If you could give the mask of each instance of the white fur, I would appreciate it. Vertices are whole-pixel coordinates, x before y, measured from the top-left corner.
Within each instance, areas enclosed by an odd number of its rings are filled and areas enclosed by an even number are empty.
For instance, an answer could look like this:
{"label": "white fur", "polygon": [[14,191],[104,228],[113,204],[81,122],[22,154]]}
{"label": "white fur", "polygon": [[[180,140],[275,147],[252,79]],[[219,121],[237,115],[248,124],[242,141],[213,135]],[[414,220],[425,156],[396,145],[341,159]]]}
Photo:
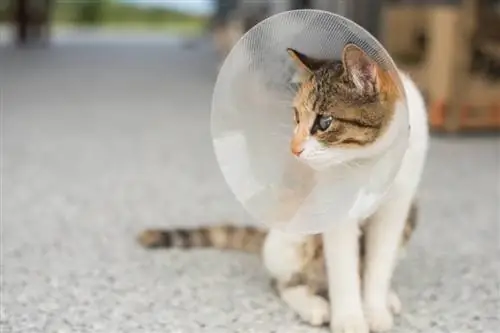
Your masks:
{"label": "white fur", "polygon": [[330,325],[333,333],[368,333],[368,327],[364,317],[359,276],[359,227],[357,221],[345,221],[346,223],[335,224],[332,228],[323,234],[325,257],[327,271],[330,303],[331,303],[331,320]]}
{"label": "white fur", "polygon": [[279,230],[271,230],[267,236],[263,248],[263,259],[264,265],[272,276],[279,281],[287,281],[291,278],[293,274],[301,270],[302,266],[300,247],[304,240],[304,236],[285,233]]}
{"label": "white fur", "polygon": [[329,322],[330,320],[330,305],[325,299],[310,292],[307,286],[301,285],[295,287],[284,289],[281,294],[283,301],[305,321],[314,326],[319,326]]}
{"label": "white fur", "polygon": [[[392,188],[371,219],[367,229],[367,256],[366,269],[362,289],[358,274],[358,245],[359,221],[337,223],[334,228],[323,234],[329,286],[331,330],[335,333],[368,333],[370,329],[375,332],[389,331],[393,324],[391,308],[400,308],[399,300],[392,295],[389,289],[398,251],[400,239],[411,203],[415,196],[418,187],[425,162],[428,144],[428,132],[426,108],[422,96],[413,81],[406,75],[401,73],[409,107],[409,118],[411,129],[409,140],[409,146]],[[267,237],[263,252],[264,262],[271,275],[279,280],[288,278],[301,268],[300,255],[297,249],[305,236],[295,236],[272,230]],[[389,128],[383,138],[376,144],[366,149],[348,151],[337,149],[327,150],[311,139],[306,142],[301,158],[308,160],[312,166],[318,167],[346,162],[355,158],[376,155],[388,147],[397,136],[393,135],[393,129]],[[300,291],[295,291],[288,303],[295,303]]]}
{"label": "white fur", "polygon": [[367,252],[363,285],[365,314],[371,329],[375,332],[383,332],[392,328],[393,321],[390,309],[387,309],[387,297],[395,264],[397,259],[400,240],[406,221],[407,215],[418,188],[426,159],[429,138],[425,105],[422,97],[416,86],[405,74],[403,79],[410,107],[410,119],[411,129],[409,147],[393,186],[367,227]]}

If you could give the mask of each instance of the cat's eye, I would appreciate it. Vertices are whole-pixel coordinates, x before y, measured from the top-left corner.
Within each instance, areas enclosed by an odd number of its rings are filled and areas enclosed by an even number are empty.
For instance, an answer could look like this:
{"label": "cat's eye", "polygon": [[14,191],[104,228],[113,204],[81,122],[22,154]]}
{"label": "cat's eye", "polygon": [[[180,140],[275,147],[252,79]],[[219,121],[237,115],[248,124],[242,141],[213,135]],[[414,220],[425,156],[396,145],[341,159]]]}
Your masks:
{"label": "cat's eye", "polygon": [[332,116],[322,115],[320,115],[318,121],[318,126],[321,131],[326,131],[330,126],[332,124],[333,118]]}

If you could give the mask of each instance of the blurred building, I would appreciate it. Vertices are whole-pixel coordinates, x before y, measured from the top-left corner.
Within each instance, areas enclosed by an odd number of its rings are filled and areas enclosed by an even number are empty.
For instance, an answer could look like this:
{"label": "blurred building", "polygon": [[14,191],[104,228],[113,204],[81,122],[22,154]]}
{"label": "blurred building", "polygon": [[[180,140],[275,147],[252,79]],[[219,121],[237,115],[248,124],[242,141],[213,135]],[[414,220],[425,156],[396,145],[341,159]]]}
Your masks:
{"label": "blurred building", "polygon": [[[361,25],[375,36],[379,36],[379,23],[382,4],[383,0],[358,0],[344,1],[322,0],[270,0],[264,1],[242,0],[217,0],[218,7],[217,14],[222,19],[228,18],[231,13],[237,12],[241,13],[240,18],[244,20],[248,16],[252,16],[255,23],[261,20],[269,16],[285,11],[289,10],[310,8],[330,11],[342,15],[351,19]],[[256,22],[256,17],[260,18]]]}

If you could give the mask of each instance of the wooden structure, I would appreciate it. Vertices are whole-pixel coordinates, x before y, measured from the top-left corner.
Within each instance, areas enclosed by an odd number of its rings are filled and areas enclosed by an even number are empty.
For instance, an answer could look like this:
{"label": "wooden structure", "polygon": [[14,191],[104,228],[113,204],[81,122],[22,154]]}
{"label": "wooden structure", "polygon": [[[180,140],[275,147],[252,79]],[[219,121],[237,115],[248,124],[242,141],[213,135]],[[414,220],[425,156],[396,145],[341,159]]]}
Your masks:
{"label": "wooden structure", "polygon": [[[495,73],[495,63],[500,66],[500,15],[492,10],[486,0],[464,0],[457,4],[420,6],[416,5],[394,5],[386,8],[384,13],[386,25],[383,30],[383,39],[389,51],[393,54],[402,69],[409,71],[426,95],[428,103],[430,124],[433,129],[451,132],[484,129],[500,130],[500,69]],[[483,56],[483,60],[478,59],[479,54]]]}
{"label": "wooden structure", "polygon": [[[314,8],[335,12],[352,19],[368,30],[383,43],[402,69],[408,71],[423,91],[428,103],[430,125],[434,130],[455,131],[474,129],[489,129],[500,130],[500,14],[492,8],[494,2],[499,0],[366,0],[341,1],[320,0],[268,0],[269,7],[266,13],[262,12],[252,20],[252,25],[269,16],[285,10],[304,8]],[[249,28],[245,25],[236,24],[237,28],[232,29],[234,37],[227,40],[225,48],[230,49],[235,41]],[[242,4],[255,2],[248,0],[232,0]],[[250,11],[246,9],[242,11],[244,17]]]}

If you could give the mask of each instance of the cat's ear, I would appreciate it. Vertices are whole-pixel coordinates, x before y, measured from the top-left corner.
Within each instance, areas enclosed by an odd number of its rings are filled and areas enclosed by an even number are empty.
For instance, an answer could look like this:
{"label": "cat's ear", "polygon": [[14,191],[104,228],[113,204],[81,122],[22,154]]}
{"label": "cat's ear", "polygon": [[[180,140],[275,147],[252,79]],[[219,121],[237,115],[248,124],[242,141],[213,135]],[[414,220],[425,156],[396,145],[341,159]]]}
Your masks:
{"label": "cat's ear", "polygon": [[325,64],[326,61],[313,58],[308,56],[293,49],[289,48],[288,47],[287,51],[295,65],[296,71],[294,78],[291,80],[296,83],[303,82],[304,78],[309,76],[316,70]]}
{"label": "cat's ear", "polygon": [[354,44],[348,44],[344,47],[343,52],[342,59],[344,67],[349,74],[354,84],[360,89],[364,89],[368,84],[372,83],[376,84],[379,78],[379,66],[360,48]]}

